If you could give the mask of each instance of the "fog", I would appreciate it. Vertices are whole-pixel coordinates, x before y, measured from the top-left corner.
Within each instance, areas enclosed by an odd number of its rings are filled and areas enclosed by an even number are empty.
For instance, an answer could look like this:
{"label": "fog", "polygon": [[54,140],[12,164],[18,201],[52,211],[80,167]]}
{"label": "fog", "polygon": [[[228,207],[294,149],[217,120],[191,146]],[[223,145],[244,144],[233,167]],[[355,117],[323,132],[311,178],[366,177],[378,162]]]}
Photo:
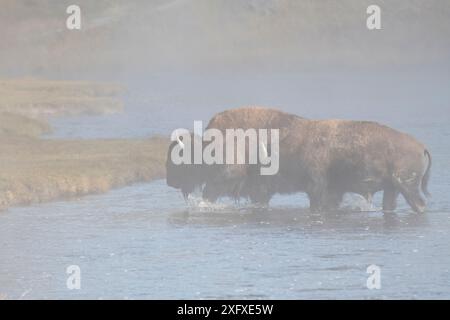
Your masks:
{"label": "fog", "polygon": [[363,0],[322,1],[268,0],[174,0],[130,1],[108,0],[94,1],[80,0],[76,2],[81,8],[81,30],[66,30],[66,9],[73,1],[30,0],[26,1],[2,0],[0,16],[0,72],[4,75],[46,76],[56,78],[110,78],[132,77],[138,74],[148,76],[156,72],[217,72],[225,70],[258,72],[265,71],[326,71],[332,69],[392,70],[431,67],[449,70],[448,58],[450,51],[450,2],[438,0],[376,1],[382,10],[382,30],[370,31],[366,28],[366,8],[375,1]]}
{"label": "fog", "polygon": [[[438,0],[133,0],[0,0],[0,143],[3,151],[0,156],[0,298],[251,298],[449,298],[449,266],[450,190],[450,1]],[[248,104],[272,107],[312,119],[352,119],[376,121],[407,133],[423,143],[434,157],[427,213],[416,215],[401,197],[395,214],[382,214],[382,193],[377,193],[372,204],[348,193],[339,210],[314,214],[308,210],[309,202],[306,194],[276,195],[267,210],[231,204],[230,198],[210,206],[191,206],[184,202],[180,191],[168,186],[164,178],[169,134],[176,128],[192,129],[194,119],[208,122],[215,113]],[[366,289],[366,267],[372,263],[383,267],[383,291]],[[66,290],[66,266],[79,265],[83,270],[83,290]],[[67,7],[75,3],[81,7],[81,30],[66,29]],[[366,8],[373,3],[381,7],[381,30],[368,30]]]}

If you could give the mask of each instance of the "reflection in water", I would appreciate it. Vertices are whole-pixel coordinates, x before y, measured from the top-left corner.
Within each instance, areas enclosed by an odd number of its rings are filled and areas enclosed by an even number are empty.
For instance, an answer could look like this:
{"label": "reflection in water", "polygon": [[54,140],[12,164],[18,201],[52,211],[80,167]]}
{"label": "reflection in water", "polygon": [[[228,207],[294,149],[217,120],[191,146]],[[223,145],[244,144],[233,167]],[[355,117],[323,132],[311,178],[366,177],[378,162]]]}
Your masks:
{"label": "reflection in water", "polygon": [[236,226],[275,228],[285,227],[290,230],[302,230],[306,232],[310,230],[329,230],[346,232],[353,231],[388,232],[392,231],[401,232],[416,228],[424,227],[428,225],[428,216],[422,214],[400,213],[390,213],[374,212],[369,214],[365,212],[348,212],[342,211],[336,212],[314,213],[310,213],[308,209],[276,208],[266,209],[251,209],[209,211],[197,210],[185,210],[172,212],[167,221],[174,226],[209,226],[224,227],[229,226],[238,227]]}

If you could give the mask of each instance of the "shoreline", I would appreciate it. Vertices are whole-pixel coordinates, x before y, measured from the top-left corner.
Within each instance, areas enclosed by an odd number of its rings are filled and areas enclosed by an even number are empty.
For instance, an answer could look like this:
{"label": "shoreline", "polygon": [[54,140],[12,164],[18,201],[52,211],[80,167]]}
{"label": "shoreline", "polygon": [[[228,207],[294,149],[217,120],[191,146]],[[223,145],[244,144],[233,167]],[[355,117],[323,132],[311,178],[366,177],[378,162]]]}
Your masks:
{"label": "shoreline", "polygon": [[65,139],[49,138],[41,139],[42,135],[51,133],[52,129],[48,122],[48,116],[105,114],[122,111],[124,103],[117,97],[123,92],[123,88],[116,84],[79,81],[55,81],[32,79],[12,80],[0,80],[0,136],[1,151],[0,156],[0,214],[11,207],[73,198],[91,194],[105,193],[110,190],[141,182],[146,182],[165,177],[165,158],[169,142],[166,138],[155,136],[145,139]]}
{"label": "shoreline", "polygon": [[115,113],[123,111],[124,105],[119,97],[125,92],[124,88],[117,84],[85,81],[62,81],[38,79],[0,79],[0,112],[7,112],[22,115],[31,118],[45,118],[51,116],[69,116],[82,114],[91,115],[97,115]]}
{"label": "shoreline", "polygon": [[169,142],[159,136],[146,139],[133,140],[121,139],[95,140],[40,140],[24,138],[8,138],[0,137],[0,142],[4,151],[0,156],[0,212],[6,211],[9,207],[61,200],[92,194],[104,193],[110,190],[141,182],[146,182],[165,177],[165,151]]}

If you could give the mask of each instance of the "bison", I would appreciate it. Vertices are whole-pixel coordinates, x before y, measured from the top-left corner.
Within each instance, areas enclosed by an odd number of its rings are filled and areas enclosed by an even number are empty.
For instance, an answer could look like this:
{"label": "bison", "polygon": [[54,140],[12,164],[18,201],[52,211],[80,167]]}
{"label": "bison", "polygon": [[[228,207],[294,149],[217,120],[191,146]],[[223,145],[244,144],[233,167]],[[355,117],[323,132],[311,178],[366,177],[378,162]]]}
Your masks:
{"label": "bison", "polygon": [[427,186],[430,174],[431,162],[431,155],[425,146],[412,137],[383,125],[374,122],[364,121],[331,120],[307,121],[303,120],[290,127],[289,133],[282,144],[285,148],[282,152],[288,156],[279,162],[285,177],[295,175],[294,179],[299,180],[299,188],[306,192],[310,200],[310,208],[316,211],[335,207],[339,205],[345,192],[351,192],[358,193],[370,200],[373,194],[379,191],[383,191],[383,211],[395,211],[397,198],[400,193],[414,211],[422,213],[425,209],[425,202],[421,195],[420,190],[428,196]]}
{"label": "bison", "polygon": [[[222,196],[228,196],[237,200],[242,197],[248,197],[254,202],[267,203],[268,199],[262,199],[262,194],[258,189],[248,184],[248,182],[259,178],[257,173],[260,165],[242,164],[219,164],[210,165],[186,164],[175,165],[171,160],[172,149],[178,144],[184,145],[182,138],[171,143],[168,150],[166,166],[167,178],[167,185],[181,190],[185,198],[191,193],[198,189],[203,190],[203,197],[212,203]],[[258,107],[248,107],[235,109],[225,111],[214,116],[210,121],[206,129],[217,129],[224,133],[226,129],[234,128],[247,129],[278,129],[281,131],[280,136],[281,141],[287,134],[288,129],[292,124],[294,120],[301,117],[273,109]],[[194,149],[194,140],[202,139],[191,132],[191,149]],[[235,150],[238,152],[248,152],[248,150]],[[267,146],[270,153],[270,142]]]}
{"label": "bison", "polygon": [[176,142],[171,145],[167,162],[167,184],[181,190],[185,196],[197,188],[202,189],[204,198],[213,202],[223,195],[238,199],[245,196],[255,203],[268,204],[273,194],[303,192],[308,195],[311,211],[318,211],[337,208],[341,202],[344,194],[350,192],[362,194],[369,202],[375,192],[383,191],[383,211],[395,211],[397,198],[400,193],[415,212],[425,212],[425,202],[420,191],[428,195],[427,186],[430,175],[431,156],[426,147],[411,136],[374,122],[364,121],[329,120],[310,120],[276,110],[256,107],[247,107],[225,111],[211,118],[208,128],[215,128],[222,131],[228,128],[276,128],[280,130],[279,141],[279,172],[272,176],[260,176],[257,165],[174,165],[170,159],[170,150]]}

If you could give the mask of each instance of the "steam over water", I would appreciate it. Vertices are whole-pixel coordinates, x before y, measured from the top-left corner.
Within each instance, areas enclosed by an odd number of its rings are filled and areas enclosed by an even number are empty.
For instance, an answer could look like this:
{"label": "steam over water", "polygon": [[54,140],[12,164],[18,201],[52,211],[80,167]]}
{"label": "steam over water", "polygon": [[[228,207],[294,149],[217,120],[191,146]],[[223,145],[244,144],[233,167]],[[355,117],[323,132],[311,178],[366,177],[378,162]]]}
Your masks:
{"label": "steam over water", "polygon": [[[103,195],[95,195],[76,200],[13,208],[0,215],[0,292],[11,298],[286,298],[450,298],[450,115],[449,75],[444,72],[408,74],[394,72],[388,75],[366,74],[289,74],[220,75],[212,77],[181,75],[151,76],[138,82],[130,82],[125,114],[100,117],[79,117],[54,120],[55,137],[75,138],[138,137],[169,133],[179,127],[192,128],[193,120],[208,120],[217,111],[248,104],[274,106],[309,118],[336,118],[376,120],[413,135],[429,147],[433,160],[428,213],[422,215],[414,214],[401,198],[397,213],[386,215],[369,207],[356,196],[347,195],[343,211],[312,214],[306,209],[308,203],[304,195],[276,196],[268,210],[236,205],[226,200],[215,206],[187,206],[178,191],[167,187],[164,180],[122,188]],[[366,268],[372,263],[381,267],[381,290],[368,290]],[[66,268],[70,265],[79,265],[81,269],[81,290],[68,290]],[[375,207],[380,206],[381,194],[376,194]]]}

